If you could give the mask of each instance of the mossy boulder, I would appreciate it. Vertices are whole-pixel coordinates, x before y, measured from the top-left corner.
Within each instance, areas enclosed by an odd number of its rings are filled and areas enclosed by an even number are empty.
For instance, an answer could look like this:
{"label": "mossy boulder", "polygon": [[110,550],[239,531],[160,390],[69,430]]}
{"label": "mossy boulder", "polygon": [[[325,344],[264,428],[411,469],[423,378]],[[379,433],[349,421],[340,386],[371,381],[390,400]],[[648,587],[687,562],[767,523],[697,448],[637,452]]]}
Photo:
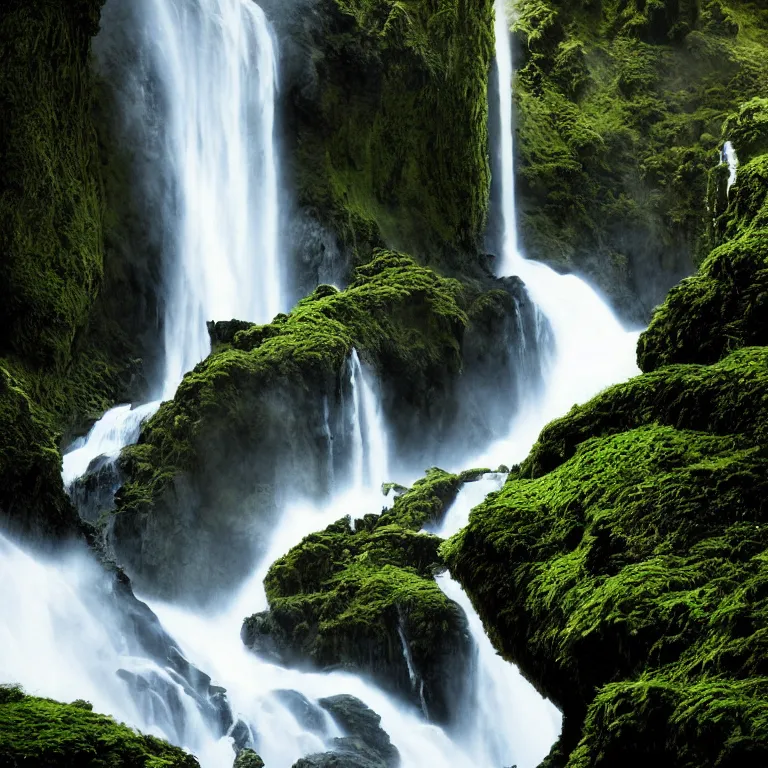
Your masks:
{"label": "mossy boulder", "polygon": [[438,443],[443,429],[455,428],[442,414],[459,411],[457,380],[464,375],[465,335],[479,291],[474,286],[443,277],[397,253],[380,250],[372,262],[359,268],[351,285],[344,292],[324,285],[297,305],[290,315],[279,315],[270,325],[246,327],[227,335],[214,353],[185,377],[173,401],[164,404],[156,416],[145,425],[139,443],[123,453],[122,470],[127,481],[117,498],[117,508],[111,519],[110,540],[140,588],[168,595],[187,592],[213,593],[217,588],[234,582],[248,572],[284,499],[279,489],[317,499],[348,478],[354,434],[351,354],[354,348],[378,376],[384,412],[394,426],[395,438],[402,446],[413,429]]}
{"label": "mossy boulder", "polygon": [[473,649],[465,616],[457,605],[443,594],[433,577],[441,562],[437,552],[441,539],[419,531],[425,523],[438,521],[462,484],[458,477],[434,469],[411,489],[397,498],[391,510],[354,521],[346,518],[307,538],[272,565],[265,580],[269,611],[245,620],[242,640],[257,652],[267,650],[285,663],[313,665],[322,668],[343,668],[365,673],[382,686],[411,701],[435,722],[455,723],[467,700]]}
{"label": "mossy boulder", "polygon": [[411,252],[420,258],[462,265],[475,257],[485,228],[490,180],[487,129],[487,79],[493,55],[493,0],[405,0],[322,0],[287,11],[278,3],[273,18],[285,37],[289,149],[287,166],[296,183],[298,204],[311,210],[361,260],[381,242]]}
{"label": "mossy boulder", "polygon": [[[720,164],[721,130],[728,117],[741,103],[767,92],[768,76],[764,63],[768,54],[768,8],[742,0],[658,0],[596,3],[555,0],[522,0],[516,4],[513,28],[521,62],[514,85],[517,114],[518,193],[522,245],[527,254],[562,270],[580,272],[597,285],[624,317],[644,323],[669,289],[698,265],[712,248],[707,207],[708,179]],[[729,124],[723,139],[742,140],[736,125]]]}
{"label": "mossy boulder", "polygon": [[17,688],[0,688],[0,766],[43,765],[53,768],[68,768],[75,766],[86,768],[198,768],[198,761],[187,753],[156,738],[143,735],[105,716],[94,713],[87,702],[60,703],[50,700],[26,696]]}
{"label": "mossy boulder", "polygon": [[[768,757],[768,641],[762,628],[768,619],[768,463],[767,438],[768,346],[741,346],[761,337],[762,315],[748,312],[729,316],[728,326],[701,312],[697,293],[688,288],[697,281],[717,291],[726,311],[762,280],[762,268],[745,269],[736,281],[728,279],[731,264],[722,260],[722,279],[714,279],[710,268],[724,248],[753,235],[759,217],[745,217],[703,266],[700,274],[674,291],[647,334],[646,343],[668,351],[682,338],[691,359],[713,364],[664,364],[669,358],[658,359],[649,373],[607,390],[544,429],[526,462],[513,471],[505,487],[471,512],[469,525],[440,550],[455,577],[464,585],[497,648],[564,711],[564,733],[547,764],[578,768],[615,765],[708,766],[762,765]],[[728,215],[740,209],[738,192],[729,199]],[[712,353],[708,328],[716,345],[726,335],[730,341]]]}

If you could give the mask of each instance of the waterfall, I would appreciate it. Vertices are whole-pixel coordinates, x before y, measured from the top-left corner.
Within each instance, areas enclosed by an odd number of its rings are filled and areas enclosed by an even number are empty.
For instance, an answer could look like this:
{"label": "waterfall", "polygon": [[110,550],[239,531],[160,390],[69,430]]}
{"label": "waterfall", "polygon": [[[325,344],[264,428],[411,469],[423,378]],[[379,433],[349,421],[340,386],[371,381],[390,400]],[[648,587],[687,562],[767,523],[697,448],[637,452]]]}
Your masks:
{"label": "waterfall", "polygon": [[166,370],[163,395],[171,398],[183,375],[208,354],[210,347],[205,321],[236,318],[266,323],[284,307],[278,252],[278,201],[276,156],[274,142],[276,63],[272,32],[261,8],[249,0],[148,0],[147,44],[152,53],[168,107],[166,145],[168,167],[162,171],[171,174],[176,186],[177,220],[172,222],[171,247],[175,255],[168,266],[165,329]]}
{"label": "waterfall", "polygon": [[353,349],[350,360],[350,374],[353,404],[353,444],[352,448],[353,486],[357,488],[377,489],[389,479],[387,432],[384,424],[379,401],[374,393],[373,388],[359,358],[357,351]]}
{"label": "waterfall", "polygon": [[635,347],[639,332],[626,330],[594,289],[576,275],[560,275],[544,264],[525,258],[520,250],[517,229],[512,101],[513,70],[510,34],[505,0],[496,0],[496,58],[498,71],[500,128],[497,172],[501,178],[503,245],[499,275],[516,275],[522,279],[531,298],[549,325],[554,343],[548,359],[544,360],[544,391],[538,392],[531,402],[526,402],[514,422],[509,437],[493,446],[479,461],[481,465],[502,462],[507,465],[523,460],[544,425],[569,410],[572,405],[585,401],[609,385],[622,381],[638,373],[635,358]]}
{"label": "waterfall", "polygon": [[[166,306],[164,325],[166,366],[161,399],[171,399],[184,375],[211,352],[206,321],[236,318],[264,323],[285,308],[279,258],[277,162],[274,137],[277,66],[272,32],[262,9],[250,0],[141,0],[139,40],[145,72],[134,75],[141,85],[128,89],[126,111],[141,113],[149,123],[158,123],[159,154],[165,160],[149,172],[164,177],[173,202],[159,207],[158,213],[163,215]],[[134,408],[122,405],[107,412],[84,439],[77,442],[64,457],[64,479],[67,486],[86,471],[90,462],[102,455],[114,461],[123,447],[138,440],[141,424],[159,408],[160,400]],[[149,115],[158,109],[158,82],[165,113],[150,120]],[[157,180],[145,179],[148,188],[157,188]]]}
{"label": "waterfall", "polygon": [[729,176],[727,184],[727,193],[729,193],[736,180],[739,166],[739,160],[735,149],[731,141],[726,141],[721,154],[721,163],[726,163],[729,171]]}

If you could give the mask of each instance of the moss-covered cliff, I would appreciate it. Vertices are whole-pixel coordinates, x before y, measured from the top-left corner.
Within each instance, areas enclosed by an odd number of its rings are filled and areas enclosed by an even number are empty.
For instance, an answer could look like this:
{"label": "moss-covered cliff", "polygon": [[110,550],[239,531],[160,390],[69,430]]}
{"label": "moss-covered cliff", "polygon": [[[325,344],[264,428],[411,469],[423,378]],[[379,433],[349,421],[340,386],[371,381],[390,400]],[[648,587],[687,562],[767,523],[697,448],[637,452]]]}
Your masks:
{"label": "moss-covered cliff", "polygon": [[[438,258],[466,266],[466,255],[475,253],[485,228],[490,180],[487,135],[487,78],[493,54],[492,0],[322,0],[318,3],[298,4],[297,20],[288,32],[295,46],[299,39],[305,64],[290,86],[288,124],[293,150],[289,168],[296,181],[298,204],[312,208],[320,220],[331,226],[346,246],[357,246],[362,259],[374,244],[386,243],[422,258]],[[284,25],[286,13],[281,3],[275,22]]]}
{"label": "moss-covered cliff", "polygon": [[[498,494],[493,494],[472,513],[469,526],[444,547],[451,571],[466,587],[500,652],[520,665],[527,677],[565,712],[565,730],[551,764],[577,767],[626,765],[759,766],[768,760],[768,649],[766,645],[768,536],[768,455],[766,448],[768,357],[763,314],[750,308],[764,299],[765,186],[755,182],[754,170],[767,156],[748,157],[720,221],[725,240],[707,259],[698,274],[673,291],[640,341],[640,360],[649,373],[609,390],[545,428],[530,455]],[[765,137],[762,111],[747,106],[728,124],[753,131],[757,149]]]}
{"label": "moss-covered cliff", "polygon": [[[520,60],[515,90],[518,119],[517,139],[521,237],[527,253],[560,268],[585,273],[627,317],[643,321],[670,288],[709,252],[707,197],[708,174],[719,162],[721,128],[726,117],[742,102],[767,91],[768,12],[762,4],[740,0],[678,0],[578,2],[554,0],[519,0],[515,5],[514,28]],[[748,149],[737,135],[724,134],[736,142],[737,153]]]}
{"label": "moss-covered cliff", "polygon": [[93,713],[90,703],[79,701],[66,705],[50,700],[26,696],[19,688],[0,686],[0,765],[7,766],[35,765],[50,768],[157,768],[198,768],[197,760],[182,750],[150,736],[145,736],[107,717]]}

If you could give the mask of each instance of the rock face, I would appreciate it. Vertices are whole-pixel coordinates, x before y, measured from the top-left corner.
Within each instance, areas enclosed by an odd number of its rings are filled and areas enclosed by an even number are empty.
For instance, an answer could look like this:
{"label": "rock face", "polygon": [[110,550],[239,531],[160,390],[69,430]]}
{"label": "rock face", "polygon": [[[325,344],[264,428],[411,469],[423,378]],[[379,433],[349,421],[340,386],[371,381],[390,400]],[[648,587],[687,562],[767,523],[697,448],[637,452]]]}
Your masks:
{"label": "rock face", "polygon": [[766,9],[754,3],[722,0],[597,3],[556,0],[520,0],[515,6],[514,30],[520,69],[515,80],[521,240],[526,253],[559,269],[580,271],[607,295],[624,317],[644,323],[672,285],[691,272],[712,247],[707,231],[710,218],[706,203],[709,172],[717,169],[722,142],[718,141],[725,118],[743,102],[766,91]]}
{"label": "rock face", "polygon": [[355,264],[369,256],[371,247],[387,243],[421,258],[466,266],[473,260],[485,226],[490,178],[487,154],[487,78],[493,56],[493,4],[491,0],[441,0],[397,6],[386,0],[325,0],[296,3],[289,9],[276,0],[267,0],[262,4],[277,27],[284,53],[286,129],[289,140],[287,163],[299,204],[335,234],[341,245],[353,251]]}
{"label": "rock face", "polygon": [[[766,267],[766,187],[754,175],[768,155],[751,155],[746,150],[743,169],[714,224],[724,240],[704,262],[700,273],[672,291],[639,344],[640,359],[648,373],[609,390],[545,428],[527,461],[512,475],[504,489],[473,511],[468,527],[445,545],[443,552],[455,577],[465,586],[499,650],[563,710],[566,727],[551,764],[578,768],[626,765],[758,766],[768,761],[768,677],[766,640],[768,559],[768,477],[767,428],[768,355],[763,314],[740,302],[759,297]],[[750,105],[732,120],[753,135],[751,146],[764,147],[767,136],[761,110]]]}
{"label": "rock face", "polygon": [[354,696],[340,695],[318,700],[320,706],[327,710],[346,735],[333,740],[334,751],[305,757],[296,762],[293,768],[397,768],[400,763],[400,756],[387,734],[380,726],[381,717]]}
{"label": "rock face", "polygon": [[250,749],[243,749],[237,756],[234,762],[233,768],[264,768],[265,765],[260,756]]}
{"label": "rock face", "polygon": [[108,537],[118,557],[144,592],[203,601],[248,573],[283,501],[279,488],[318,499],[329,491],[332,478],[344,482],[354,433],[350,356],[354,348],[381,382],[384,412],[394,427],[396,443],[419,429],[426,443],[440,441],[454,425],[447,416],[460,413],[458,379],[480,373],[493,363],[489,347],[470,340],[473,365],[464,371],[465,334],[483,335],[469,319],[490,311],[503,327],[506,312],[518,312],[514,297],[496,281],[497,291],[482,291],[480,284],[447,279],[399,254],[381,250],[371,263],[359,268],[350,287],[343,292],[322,285],[288,316],[280,315],[271,324],[238,329],[232,323],[212,327],[220,342],[216,351],[185,378],[176,395],[145,425],[139,444],[126,450],[120,467],[128,481],[118,495]]}
{"label": "rock face", "polygon": [[168,768],[199,768],[197,760],[186,752],[150,736],[145,736],[107,717],[93,713],[90,703],[77,701],[70,704],[62,704],[49,700],[25,696],[19,689],[0,687],[0,764],[9,766],[22,765],[44,765],[53,768],[65,768],[76,765],[85,768],[100,768],[105,765],[121,768],[155,768],[161,765]]}
{"label": "rock face", "polygon": [[474,650],[465,617],[460,608],[443,594],[432,577],[440,562],[436,552],[441,539],[419,532],[425,523],[437,521],[460,487],[460,478],[435,470],[396,500],[392,511],[352,522],[347,518],[307,538],[272,566],[265,580],[270,611],[246,619],[242,634],[244,642],[257,653],[289,664],[311,663],[322,668],[343,668],[365,673],[382,686],[411,701],[434,721],[449,725],[456,721],[461,705],[469,691]]}

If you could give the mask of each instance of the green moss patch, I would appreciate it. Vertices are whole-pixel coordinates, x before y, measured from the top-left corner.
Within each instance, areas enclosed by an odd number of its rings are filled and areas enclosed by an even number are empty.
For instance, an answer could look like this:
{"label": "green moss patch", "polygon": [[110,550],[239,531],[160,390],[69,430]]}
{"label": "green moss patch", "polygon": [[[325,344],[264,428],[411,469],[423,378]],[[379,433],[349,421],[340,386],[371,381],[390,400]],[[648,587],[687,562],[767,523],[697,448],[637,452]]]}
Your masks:
{"label": "green moss patch", "polygon": [[[458,716],[468,679],[471,646],[463,613],[439,588],[432,575],[440,567],[439,538],[418,532],[426,522],[437,522],[458,493],[460,478],[435,469],[396,499],[391,510],[354,521],[344,519],[308,537],[272,565],[265,580],[270,611],[245,620],[243,639],[258,652],[269,648],[285,661],[311,663],[322,668],[339,666],[366,673],[384,687],[404,695],[436,721],[447,722]],[[407,642],[410,662],[406,659],[403,643]]]}
{"label": "green moss patch", "polygon": [[317,51],[317,91],[307,100],[305,83],[294,98],[298,128],[296,159],[300,203],[317,209],[349,245],[362,241],[388,244],[425,257],[449,250],[475,250],[483,233],[487,211],[490,177],[487,154],[487,79],[493,52],[492,0],[438,0],[429,3],[418,0],[325,0],[319,9],[324,21],[310,43]]}
{"label": "green moss patch", "polygon": [[92,768],[198,768],[197,760],[182,750],[153,737],[143,735],[102,715],[93,713],[87,703],[62,704],[50,700],[25,696],[17,689],[0,689],[0,764],[9,766],[24,765],[36,765],[54,768],[69,768],[73,766]]}
{"label": "green moss patch", "polygon": [[[679,1],[579,3],[550,0],[524,0],[516,4],[515,28],[523,59],[515,84],[518,118],[517,140],[522,243],[531,257],[589,276],[626,316],[644,320],[670,287],[705,258],[713,244],[708,232],[707,190],[710,173],[717,171],[723,123],[740,104],[765,93],[768,86],[765,64],[768,48],[768,12],[751,2],[683,2]],[[745,134],[730,123],[722,135],[746,151]]]}

